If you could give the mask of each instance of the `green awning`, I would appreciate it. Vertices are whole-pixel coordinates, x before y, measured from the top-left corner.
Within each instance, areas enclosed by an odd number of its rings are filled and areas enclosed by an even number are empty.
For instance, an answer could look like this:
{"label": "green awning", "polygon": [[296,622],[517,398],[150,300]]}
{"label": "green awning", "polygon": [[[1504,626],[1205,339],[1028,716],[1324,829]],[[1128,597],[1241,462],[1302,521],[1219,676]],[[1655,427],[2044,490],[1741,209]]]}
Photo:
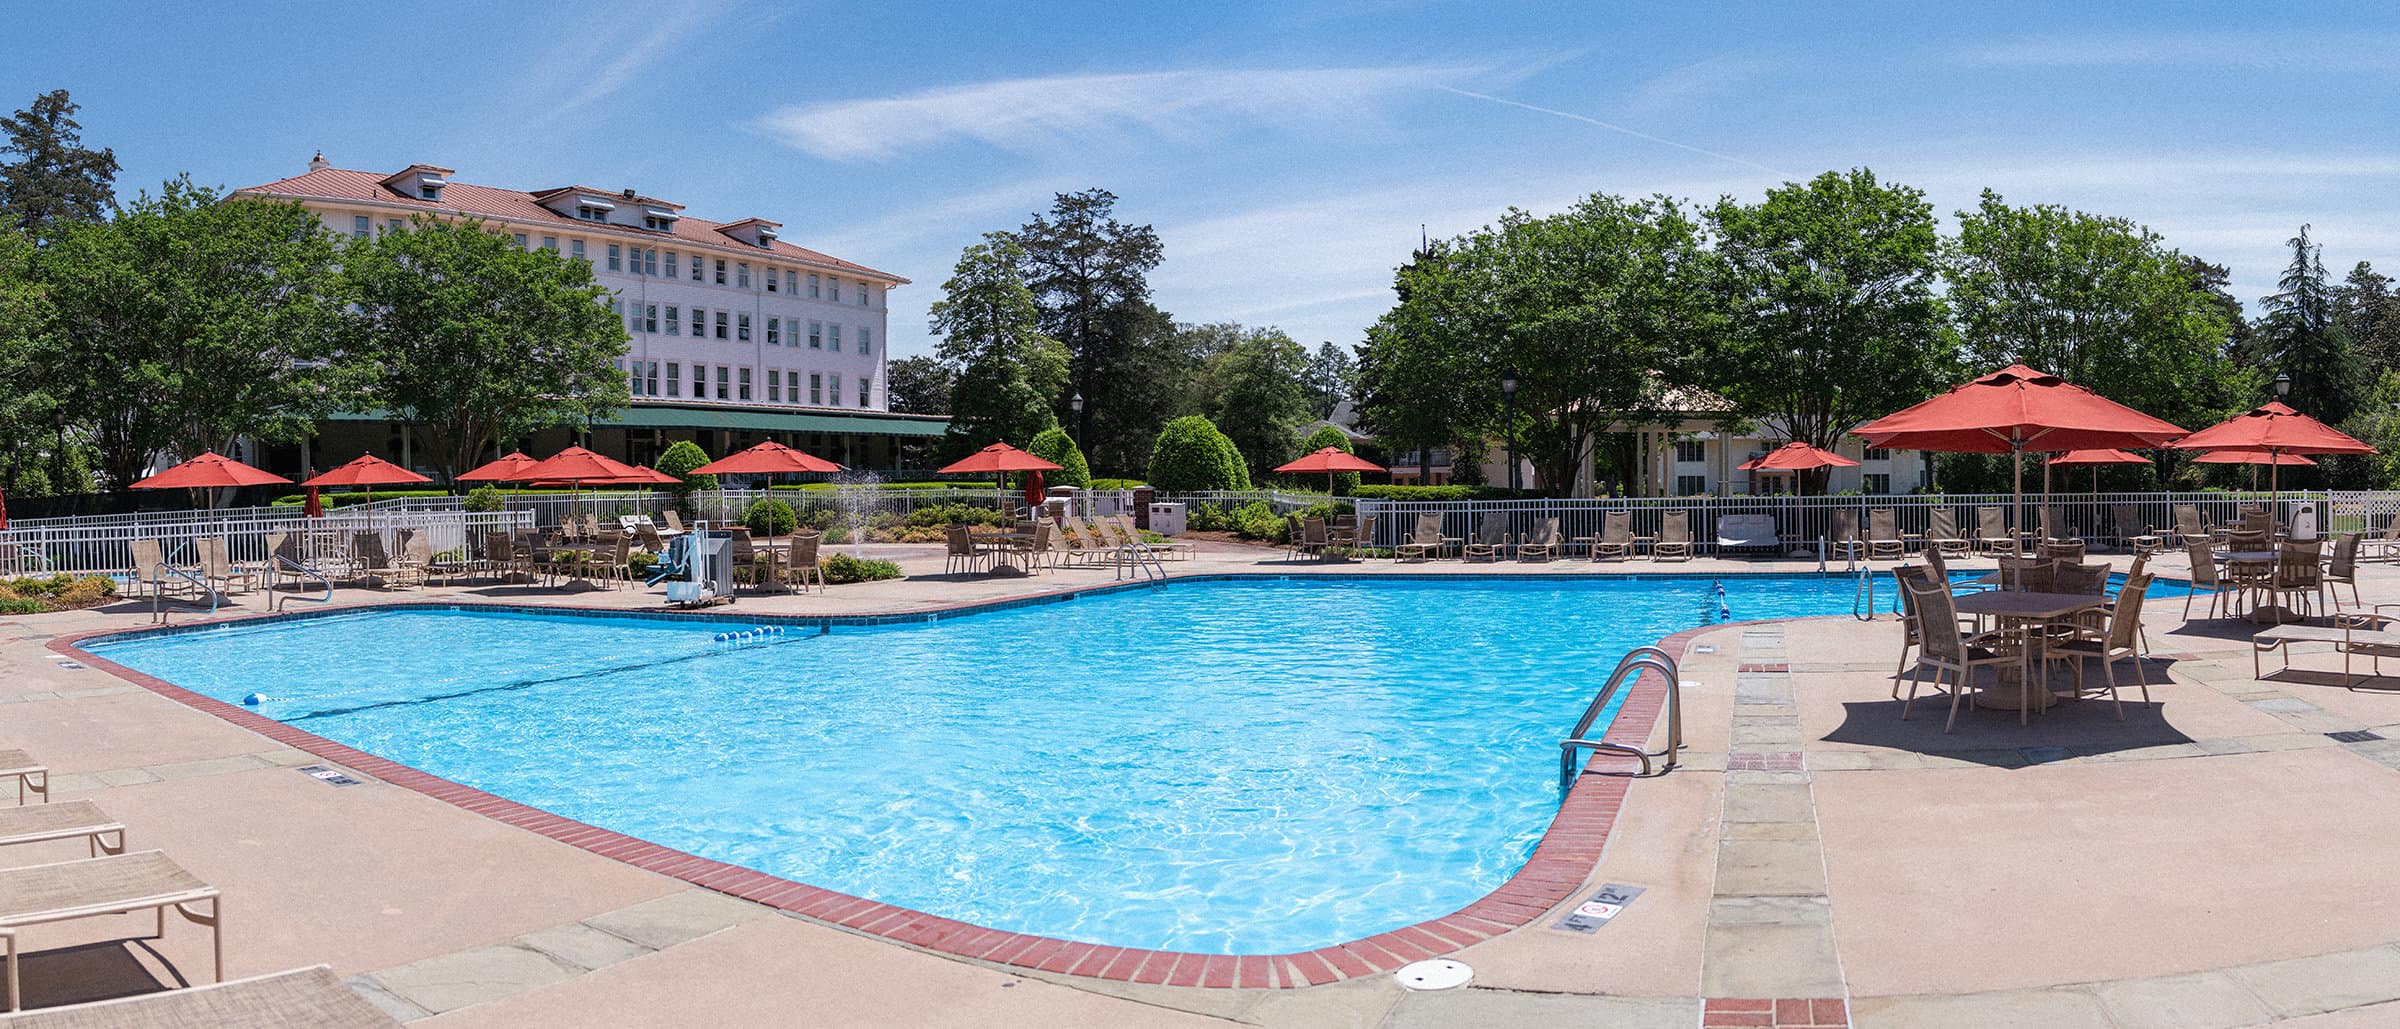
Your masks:
{"label": "green awning", "polygon": [[743,409],[678,407],[662,405],[633,405],[621,410],[615,418],[594,421],[594,428],[700,429],[919,437],[939,437],[947,434],[948,418],[936,416],[832,413],[817,411],[774,411]]}

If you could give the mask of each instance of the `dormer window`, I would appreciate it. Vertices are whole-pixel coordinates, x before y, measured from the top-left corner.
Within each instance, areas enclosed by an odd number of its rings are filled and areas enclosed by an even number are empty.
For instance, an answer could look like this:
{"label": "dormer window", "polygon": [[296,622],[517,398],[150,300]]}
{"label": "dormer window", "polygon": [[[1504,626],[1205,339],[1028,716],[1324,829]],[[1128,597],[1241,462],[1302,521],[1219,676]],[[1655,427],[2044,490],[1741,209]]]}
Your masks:
{"label": "dormer window", "polygon": [[588,205],[579,205],[576,209],[576,218],[588,221],[603,222],[607,221],[607,213],[605,209],[593,207]]}
{"label": "dormer window", "polygon": [[439,184],[421,183],[419,193],[421,199],[429,201],[439,201],[442,188]]}
{"label": "dormer window", "polygon": [[644,228],[655,231],[670,231],[674,222],[670,219],[663,219],[653,215],[646,215],[644,219]]}

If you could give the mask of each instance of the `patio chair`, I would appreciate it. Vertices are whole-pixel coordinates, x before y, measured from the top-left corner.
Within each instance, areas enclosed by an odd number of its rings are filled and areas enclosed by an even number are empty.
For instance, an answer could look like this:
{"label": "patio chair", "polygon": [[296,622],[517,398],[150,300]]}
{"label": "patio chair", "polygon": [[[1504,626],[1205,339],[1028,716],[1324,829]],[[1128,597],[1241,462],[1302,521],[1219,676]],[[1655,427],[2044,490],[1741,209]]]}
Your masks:
{"label": "patio chair", "polygon": [[1437,512],[1424,512],[1417,516],[1415,528],[1408,538],[1395,548],[1395,557],[1399,560],[1424,560],[1444,556],[1460,541],[1442,535],[1443,514]]}
{"label": "patio chair", "polygon": [[2110,508],[2118,542],[2138,555],[2157,552],[2163,540],[2139,516],[2137,506],[2130,504],[2114,504]]}
{"label": "patio chair", "polygon": [[1827,537],[1828,551],[1833,557],[1854,559],[1866,554],[1865,546],[1858,537],[1855,512],[1844,509],[1831,512],[1829,531]]}
{"label": "patio chair", "polygon": [[2020,590],[2028,592],[2056,592],[2057,563],[2037,558],[2021,558],[2005,557],[1996,560],[2001,588],[2005,590]]}
{"label": "patio chair", "polygon": [[2255,533],[2264,536],[2272,536],[2276,528],[2272,513],[2265,509],[2253,506],[2243,508],[2240,516],[2242,532]]}
{"label": "patio chair", "polygon": [[2105,594],[2112,571],[2107,563],[2087,563],[2052,560],[2053,580],[2051,592],[2097,596]]}
{"label": "patio chair", "polygon": [[[6,968],[8,1011],[19,1011],[22,1002],[16,934],[20,928],[94,916],[156,910],[159,935],[164,935],[166,911],[171,908],[187,920],[211,927],[215,953],[214,980],[223,981],[223,962],[219,892],[173,863],[161,852],[155,850],[0,870],[0,938],[7,939]],[[208,906],[205,915],[197,907],[204,903]]]}
{"label": "patio chair", "polygon": [[506,532],[486,532],[484,536],[484,546],[482,568],[493,575],[496,580],[504,581],[519,572],[531,574],[530,555],[520,555]]}
{"label": "patio chair", "polygon": [[325,965],[231,981],[77,1004],[47,1007],[0,1019],[0,1025],[14,1029],[93,1029],[130,1026],[219,1027],[239,1026],[243,1029],[394,1029],[402,1025],[348,986]]}
{"label": "patio chair", "polygon": [[1509,516],[1500,512],[1487,512],[1482,519],[1475,537],[1466,543],[1464,549],[1464,560],[1473,561],[1479,559],[1496,562],[1508,549],[1509,537],[1507,530]]}
{"label": "patio chair", "polygon": [[1876,508],[1869,511],[1868,553],[1869,559],[1882,558],[1904,560],[1907,552],[1907,543],[1898,530],[1895,510],[1891,508]]}
{"label": "patio chair", "polygon": [[2006,526],[2006,510],[1996,506],[1983,506],[1976,509],[1978,525],[1975,541],[1977,550],[1982,553],[2016,555],[2020,549],[2020,541]]}
{"label": "patio chair", "polygon": [[2322,599],[2325,587],[2321,569],[2322,541],[2284,542],[2278,549],[2273,575],[2268,587],[2280,604],[2286,597],[2298,602],[2298,609],[2304,613],[2316,607],[2313,601]]}
{"label": "patio chair", "polygon": [[1021,560],[1023,569],[1029,574],[1039,573],[1045,556],[1049,550],[1053,529],[1048,521],[1035,521],[1029,533],[1011,540],[1005,545],[1007,552],[1015,555]]}
{"label": "patio chair", "polygon": [[24,805],[29,793],[39,795],[45,805],[50,801],[49,770],[46,765],[36,761],[23,750],[0,750],[0,778],[12,778],[16,780],[19,806]]}
{"label": "patio chair", "polygon": [[2128,577],[2119,602],[2100,628],[2071,624],[2052,628],[2062,635],[2054,635],[2046,642],[2044,664],[2063,660],[2074,664],[2077,695],[2085,693],[2085,664],[2093,660],[2100,661],[2106,687],[2119,721],[2125,719],[2112,667],[2117,660],[2132,660],[2143,703],[2150,701],[2142,661],[2146,659],[2147,646],[2140,631],[2140,612],[2150,580],[2148,576]]}
{"label": "patio chair", "polygon": [[945,573],[980,571],[986,562],[983,554],[975,547],[969,526],[962,523],[951,523],[945,527]]}
{"label": "patio chair", "polygon": [[120,854],[126,850],[125,830],[122,824],[106,816],[96,804],[86,799],[0,810],[0,846],[86,838],[89,855]]}
{"label": "patio chair", "polygon": [[1559,533],[1559,518],[1550,517],[1537,520],[1534,528],[1523,542],[1518,545],[1515,556],[1518,561],[1538,560],[1547,561],[1559,555],[1563,546]]}
{"label": "patio chair", "polygon": [[2041,528],[2041,543],[2074,543],[2080,545],[2083,541],[2059,516],[2057,509],[2053,506],[2043,505],[2040,510]]}
{"label": "patio chair", "polygon": [[1611,511],[1604,514],[1601,532],[1595,537],[1587,537],[1590,559],[1596,562],[1604,558],[1624,559],[1630,556],[1633,548],[1630,511]]}
{"label": "patio chair", "polygon": [[1331,539],[1329,525],[1325,519],[1314,517],[1302,518],[1303,535],[1300,550],[1323,560],[1336,551]]}
{"label": "patio chair", "polygon": [[1689,560],[1694,552],[1689,511],[1679,509],[1666,512],[1663,516],[1660,532],[1651,549],[1651,556],[1654,561],[1672,558],[1678,560]]}
{"label": "patio chair", "polygon": [[2173,527],[2170,537],[2170,544],[2184,545],[2195,539],[2214,545],[2223,541],[2222,531],[2208,526],[2202,518],[2196,504],[2173,504],[2171,508]]}
{"label": "patio chair", "polygon": [[2352,589],[2354,606],[2364,606],[2357,587],[2357,559],[2363,534],[2353,532],[2339,534],[2331,557],[2322,573],[2325,594],[2330,600],[2329,610],[2339,612],[2340,606],[2337,586],[2347,585]]}
{"label": "patio chair", "polygon": [[2086,547],[2082,541],[2052,541],[2046,540],[2037,546],[2036,553],[2045,560],[2081,563],[2086,555]]}
{"label": "patio chair", "polygon": [[232,594],[234,582],[241,582],[245,591],[255,582],[250,573],[236,566],[229,556],[225,537],[203,537],[194,541],[199,560],[198,574],[203,584],[224,594]]}
{"label": "patio chair", "polygon": [[1125,541],[1130,544],[1141,544],[1165,560],[1182,560],[1190,558],[1193,545],[1164,539],[1154,542],[1146,541],[1141,531],[1134,523],[1129,515],[1120,513],[1109,518]]}
{"label": "patio chair", "polygon": [[763,588],[765,584],[761,581],[763,561],[747,528],[739,525],[727,527],[731,535],[727,550],[737,586],[746,580],[753,590]]}
{"label": "patio chair", "polygon": [[1954,509],[1947,507],[1931,507],[1928,514],[1929,523],[1925,538],[1932,551],[1947,556],[1967,557],[1972,552],[1972,542],[1959,533]]}
{"label": "patio chair", "polygon": [[[1946,673],[1951,680],[1947,690],[1952,698],[1944,733],[1953,732],[1960,701],[1971,687],[1975,669],[1987,667],[1995,669],[2018,662],[2018,655],[2002,645],[2006,638],[2000,633],[1965,634],[1957,630],[1959,619],[1953,597],[1946,583],[1928,576],[1902,580],[1903,593],[1916,608],[1919,627],[1918,666],[1934,671],[1933,683],[1937,690],[1944,690],[1943,678]],[[1918,688],[1918,680],[1912,679],[1900,718],[1908,721]]]}
{"label": "patio chair", "polygon": [[813,532],[796,533],[791,537],[789,555],[785,570],[789,581],[796,582],[802,591],[806,593],[812,580],[818,592],[823,592],[827,585],[820,557],[822,534]]}
{"label": "patio chair", "polygon": [[683,523],[677,510],[670,507],[661,511],[661,515],[666,527],[664,531],[664,535],[681,535],[688,531]]}

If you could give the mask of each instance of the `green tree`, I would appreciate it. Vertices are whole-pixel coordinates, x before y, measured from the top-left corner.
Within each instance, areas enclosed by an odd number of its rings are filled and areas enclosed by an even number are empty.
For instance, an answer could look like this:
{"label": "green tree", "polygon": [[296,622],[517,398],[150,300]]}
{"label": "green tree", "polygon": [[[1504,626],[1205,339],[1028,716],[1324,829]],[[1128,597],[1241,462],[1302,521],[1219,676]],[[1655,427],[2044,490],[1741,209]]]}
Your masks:
{"label": "green tree", "polygon": [[[1681,374],[1688,344],[1707,324],[1701,297],[1699,229],[1678,204],[1663,197],[1636,201],[1596,194],[1563,213],[1543,218],[1512,209],[1499,224],[1426,251],[1401,271],[1396,286],[1402,301],[1371,330],[1362,364],[1370,413],[1375,425],[1396,427],[1401,447],[1488,436],[1515,437],[1518,452],[1534,466],[1537,484],[1556,492],[1569,488],[1597,436],[1630,414],[1655,410],[1662,398],[1653,373]],[[1503,425],[1502,374],[1514,370],[1521,384],[1514,403],[1515,426]]]}
{"label": "green tree", "polygon": [[1310,357],[1302,375],[1302,385],[1308,396],[1315,418],[1330,418],[1340,404],[1354,398],[1359,369],[1351,349],[1326,341]]}
{"label": "green tree", "polygon": [[2378,453],[2371,455],[2341,455],[2319,458],[2327,483],[2349,488],[2388,489],[2400,483],[2400,370],[2386,369],[2382,371],[2358,408],[2340,427],[2343,431],[2376,448]]}
{"label": "green tree", "polygon": [[[1707,214],[1717,236],[1714,265],[1723,316],[1707,347],[1704,381],[1735,404],[1738,414],[1766,421],[1776,435],[1831,449],[1857,424],[1923,398],[1954,376],[1954,342],[1941,332],[1941,311],[1934,288],[1939,239],[1930,205],[1916,188],[1881,181],[1864,168],[1821,174],[1806,184],[1786,183],[1749,205],[1722,198]],[[1821,490],[1824,472],[1811,476]]]}
{"label": "green tree", "polygon": [[[1189,373],[1187,362],[1179,359],[1172,322],[1151,303],[1146,275],[1163,260],[1163,247],[1151,226],[1123,224],[1114,218],[1115,194],[1098,188],[1056,195],[1049,214],[1036,216],[1013,235],[1025,281],[1037,303],[1039,330],[1065,346],[1071,388],[1056,391],[1050,399],[1055,420],[1077,419],[1083,445],[1100,468],[1121,469],[1137,465],[1158,425],[1174,407],[1178,388]],[[1086,402],[1080,417],[1071,410],[1071,396],[1080,393]]]}
{"label": "green tree", "polygon": [[625,327],[608,304],[611,292],[594,282],[589,264],[545,250],[523,248],[474,220],[448,221],[417,217],[407,229],[352,243],[343,250],[344,273],[358,307],[349,325],[349,353],[365,362],[361,399],[426,432],[430,452],[447,475],[466,471],[496,440],[514,438],[544,427],[587,424],[626,405],[629,384],[620,364],[627,352]]}
{"label": "green tree", "polygon": [[1162,429],[1155,442],[1147,464],[1147,482],[1155,488],[1173,493],[1219,490],[1245,490],[1252,485],[1242,456],[1233,442],[1204,417],[1194,415],[1173,419]]}
{"label": "green tree", "polygon": [[1947,252],[1948,299],[1969,360],[1978,372],[2018,363],[2050,372],[2130,406],[2187,426],[2205,425],[2217,412],[2228,367],[2222,358],[2231,327],[2225,299],[2211,292],[2188,257],[2166,246],[2158,235],[2123,218],[2105,217],[2048,205],[2013,207],[1987,189],[1977,210],[1959,213],[1959,234]]}
{"label": "green tree", "polygon": [[1272,468],[1289,460],[1298,427],[1310,418],[1309,396],[1302,381],[1308,356],[1305,350],[1280,329],[1247,328],[1233,323],[1179,327],[1179,333],[1205,342],[1186,342],[1190,352],[1214,354],[1196,378],[1196,406],[1249,458],[1251,479],[1263,478]]}
{"label": "green tree", "polygon": [[1045,481],[1048,485],[1088,488],[1092,482],[1087,460],[1074,440],[1062,429],[1053,427],[1036,434],[1026,449],[1032,455],[1062,466],[1060,471],[1048,473]]}
{"label": "green tree", "polygon": [[[1328,447],[1337,448],[1348,454],[1356,451],[1347,434],[1337,427],[1327,424],[1313,432],[1300,443],[1300,453],[1304,456]],[[1352,496],[1359,486],[1361,477],[1358,472],[1338,472],[1331,475],[1331,492],[1337,496]],[[1314,481],[1315,475],[1306,475],[1305,479]],[[1312,481],[1306,485],[1315,485]]]}
{"label": "green tree", "polygon": [[111,149],[92,150],[81,146],[80,125],[72,117],[79,108],[63,88],[39,95],[31,106],[0,122],[0,133],[7,137],[0,152],[15,158],[0,164],[0,219],[37,240],[48,240],[62,224],[99,222],[114,206],[113,178],[119,167]]}
{"label": "green tree", "polygon": [[2259,345],[2277,372],[2291,377],[2291,388],[2286,404],[2329,423],[2341,423],[2357,406],[2363,373],[2346,332],[2335,318],[2334,296],[2321,261],[2321,248],[2310,242],[2306,224],[2297,235],[2286,242],[2294,254],[2279,283],[2281,292],[2262,299],[2266,314],[2259,326]]}
{"label": "green tree", "polygon": [[941,415],[948,413],[956,377],[954,371],[937,357],[920,355],[890,361],[886,366],[888,410],[901,413]]}
{"label": "green tree", "polygon": [[297,204],[220,196],[179,177],[154,197],[145,194],[110,223],[63,223],[36,261],[55,313],[37,359],[65,410],[83,427],[113,485],[131,482],[158,451],[190,456],[205,450],[225,450],[238,436],[280,441],[300,438],[339,398],[328,388],[342,314],[337,245],[315,217]]}
{"label": "green tree", "polygon": [[675,497],[678,508],[690,511],[692,494],[699,491],[712,491],[720,488],[720,479],[714,474],[693,474],[692,470],[710,463],[712,459],[695,441],[681,439],[663,451],[653,467],[662,473],[680,479],[680,483],[663,487]]}
{"label": "green tree", "polygon": [[1023,255],[1007,234],[992,233],[964,251],[931,311],[932,330],[940,338],[935,353],[957,373],[950,400],[950,447],[960,455],[994,442],[1028,439],[1057,423],[1051,406],[1067,382],[1068,362],[1064,347],[1041,331],[1034,297],[1021,274]]}
{"label": "green tree", "polygon": [[2388,369],[2400,363],[2400,295],[2394,294],[2392,279],[2375,271],[2369,262],[2359,261],[2334,291],[2334,318],[2348,336],[2361,363],[2371,369]]}

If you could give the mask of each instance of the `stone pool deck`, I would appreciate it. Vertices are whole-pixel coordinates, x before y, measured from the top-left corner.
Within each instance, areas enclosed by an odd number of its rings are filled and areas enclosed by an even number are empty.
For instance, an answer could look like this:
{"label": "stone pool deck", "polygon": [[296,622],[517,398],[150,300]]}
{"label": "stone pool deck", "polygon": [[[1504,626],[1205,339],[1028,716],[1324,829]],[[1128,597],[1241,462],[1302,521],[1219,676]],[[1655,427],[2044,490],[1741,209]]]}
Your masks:
{"label": "stone pool deck", "polygon": [[[90,667],[70,667],[56,640],[148,625],[147,603],[69,614],[0,618],[0,747],[26,748],[55,768],[57,797],[94,799],[129,828],[135,849],[158,848],[225,892],[228,976],[327,962],[378,1003],[424,1026],[662,1025],[1403,1026],[1594,1024],[1617,1026],[2079,1026],[2400,1025],[2400,895],[2379,882],[2400,826],[2400,743],[2355,734],[2400,736],[2400,673],[2345,691],[2322,650],[2299,652],[2295,672],[2254,679],[2242,625],[2181,618],[2181,602],[2151,604],[2150,702],[2129,690],[2123,723],[2101,702],[2070,703],[2020,728],[2013,716],[1971,712],[1946,736],[1939,697],[1901,722],[1889,677],[1900,634],[1891,617],[1726,625],[1686,637],[1683,767],[1657,779],[1591,774],[1580,787],[1623,791],[1596,862],[1582,860],[1565,906],[1608,883],[1642,887],[1640,898],[1590,936],[1551,928],[1558,911],[1451,952],[1476,970],[1471,988],[1416,994],[1375,973],[1324,985],[1214,988],[1111,982],[937,953],[722,894],[500,821],[354,767],[364,784],[335,788],[293,769],[329,761]],[[24,981],[36,1006],[155,988],[208,968],[207,934],[188,925],[131,945],[148,919],[128,916],[29,929]],[[902,614],[1111,584],[1106,569],[1006,578],[942,575],[939,549],[875,547],[913,577],[804,596],[744,598],[732,613]],[[1254,548],[1212,544],[1172,574],[1729,574],[1815,569],[1815,562],[1298,563]],[[647,609],[654,592],[467,585],[388,593],[342,590],[338,605],[433,601]],[[2367,601],[2400,600],[2400,569],[2379,564],[2361,575]],[[19,865],[83,855],[66,843],[15,847],[0,859]],[[266,602],[251,593],[223,613],[257,615]]]}

